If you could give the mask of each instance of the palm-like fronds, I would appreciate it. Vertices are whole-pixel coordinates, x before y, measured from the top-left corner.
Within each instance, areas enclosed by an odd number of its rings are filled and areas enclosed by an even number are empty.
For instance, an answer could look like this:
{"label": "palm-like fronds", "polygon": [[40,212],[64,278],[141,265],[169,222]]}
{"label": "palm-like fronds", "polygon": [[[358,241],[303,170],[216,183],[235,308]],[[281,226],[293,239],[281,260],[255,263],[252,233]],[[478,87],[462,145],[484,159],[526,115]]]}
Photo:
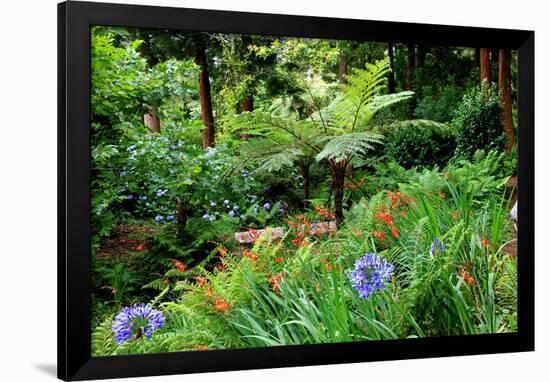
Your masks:
{"label": "palm-like fronds", "polygon": [[380,144],[384,138],[382,134],[367,131],[363,132],[351,133],[348,134],[337,136],[328,141],[328,142],[320,153],[316,155],[316,161],[328,160],[332,160],[336,162],[345,161],[350,159],[356,155],[365,155],[367,151],[373,149],[373,144]]}

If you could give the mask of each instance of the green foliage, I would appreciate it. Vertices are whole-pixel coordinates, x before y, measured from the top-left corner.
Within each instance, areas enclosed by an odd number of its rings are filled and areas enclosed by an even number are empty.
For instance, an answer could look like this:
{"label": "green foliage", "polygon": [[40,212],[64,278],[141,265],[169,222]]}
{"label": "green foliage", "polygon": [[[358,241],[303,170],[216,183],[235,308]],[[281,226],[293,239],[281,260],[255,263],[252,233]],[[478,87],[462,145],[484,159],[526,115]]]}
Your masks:
{"label": "green foliage", "polygon": [[400,122],[398,128],[391,129],[387,136],[386,153],[388,157],[406,168],[419,167],[432,167],[436,166],[443,167],[452,157],[454,153],[456,144],[454,135],[450,129],[430,121],[410,121]]}
{"label": "green foliage", "polygon": [[454,118],[452,122],[456,129],[457,139],[457,144],[455,155],[466,158],[471,158],[474,153],[479,149],[486,150],[503,150],[506,138],[503,128],[502,119],[502,106],[501,101],[494,86],[487,98],[483,89],[477,88],[473,89],[463,97],[462,102],[458,107]]}

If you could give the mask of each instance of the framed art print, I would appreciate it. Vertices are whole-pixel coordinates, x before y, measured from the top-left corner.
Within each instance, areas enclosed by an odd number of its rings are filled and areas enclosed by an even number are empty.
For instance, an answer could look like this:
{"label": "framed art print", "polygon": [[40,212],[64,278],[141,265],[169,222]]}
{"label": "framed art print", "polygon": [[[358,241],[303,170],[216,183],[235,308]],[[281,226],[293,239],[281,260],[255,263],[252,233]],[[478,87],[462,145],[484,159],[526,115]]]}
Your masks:
{"label": "framed art print", "polygon": [[58,378],[75,380],[522,351],[534,350],[534,32],[527,31],[80,2],[72,1],[58,4],[58,174],[58,279]]}

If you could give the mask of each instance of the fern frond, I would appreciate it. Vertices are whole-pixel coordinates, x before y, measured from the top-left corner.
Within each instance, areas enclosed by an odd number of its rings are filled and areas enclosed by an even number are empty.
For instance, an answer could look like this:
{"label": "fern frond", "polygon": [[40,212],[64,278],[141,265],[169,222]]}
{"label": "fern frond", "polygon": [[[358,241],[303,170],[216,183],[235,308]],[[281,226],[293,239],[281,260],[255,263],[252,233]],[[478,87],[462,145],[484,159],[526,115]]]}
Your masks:
{"label": "fern frond", "polygon": [[328,142],[320,153],[316,157],[316,161],[327,160],[333,160],[339,162],[339,161],[348,160],[357,155],[365,155],[369,149],[373,149],[373,145],[381,143],[384,137],[381,134],[372,132],[360,132],[358,133],[351,133],[335,137]]}

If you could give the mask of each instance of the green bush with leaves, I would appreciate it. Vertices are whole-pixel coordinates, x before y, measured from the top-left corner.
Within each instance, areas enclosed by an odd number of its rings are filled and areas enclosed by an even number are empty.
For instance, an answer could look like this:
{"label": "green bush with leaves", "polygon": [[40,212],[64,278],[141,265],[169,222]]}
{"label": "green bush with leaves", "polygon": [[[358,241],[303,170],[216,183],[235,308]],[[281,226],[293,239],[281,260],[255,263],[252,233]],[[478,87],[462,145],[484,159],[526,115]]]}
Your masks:
{"label": "green bush with leaves", "polygon": [[387,142],[385,146],[387,156],[401,165],[406,168],[411,168],[416,166],[430,168],[435,166],[444,167],[453,156],[456,145],[455,137],[453,133],[449,128],[422,121],[411,121],[411,123],[401,122],[400,127],[390,130],[386,138]]}
{"label": "green bush with leaves", "polygon": [[457,143],[455,153],[456,156],[470,159],[477,150],[494,150],[503,151],[506,139],[502,122],[502,105],[501,100],[495,87],[493,86],[488,96],[483,89],[475,88],[465,95],[457,109],[452,123],[456,130]]}

